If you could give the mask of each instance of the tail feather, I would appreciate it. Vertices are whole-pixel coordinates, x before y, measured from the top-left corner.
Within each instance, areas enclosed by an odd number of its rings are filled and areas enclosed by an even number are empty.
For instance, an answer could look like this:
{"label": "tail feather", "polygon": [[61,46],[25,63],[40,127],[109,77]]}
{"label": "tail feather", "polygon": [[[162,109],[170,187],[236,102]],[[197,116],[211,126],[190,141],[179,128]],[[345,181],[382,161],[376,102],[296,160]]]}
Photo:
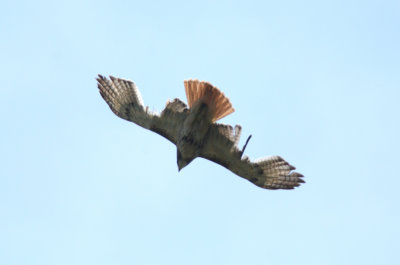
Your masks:
{"label": "tail feather", "polygon": [[228,98],[217,88],[207,82],[196,80],[185,80],[184,82],[186,95],[187,97],[189,107],[192,107],[197,100],[201,100],[214,110],[214,113],[212,121],[214,122],[234,112],[234,109]]}

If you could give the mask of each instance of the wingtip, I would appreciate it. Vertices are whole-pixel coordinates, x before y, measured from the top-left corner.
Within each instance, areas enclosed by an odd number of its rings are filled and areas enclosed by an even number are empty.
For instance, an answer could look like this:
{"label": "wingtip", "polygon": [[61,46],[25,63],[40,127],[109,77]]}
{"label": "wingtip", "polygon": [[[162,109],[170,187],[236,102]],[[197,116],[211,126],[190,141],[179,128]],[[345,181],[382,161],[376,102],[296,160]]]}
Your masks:
{"label": "wingtip", "polygon": [[303,179],[304,177],[305,176],[299,173],[295,172],[291,174],[294,174],[297,178],[297,184],[298,182],[300,187],[300,183],[305,183],[307,182]]}
{"label": "wingtip", "polygon": [[306,182],[303,178],[305,177],[301,174],[298,175],[300,175],[299,178],[299,182],[302,183],[306,183]]}

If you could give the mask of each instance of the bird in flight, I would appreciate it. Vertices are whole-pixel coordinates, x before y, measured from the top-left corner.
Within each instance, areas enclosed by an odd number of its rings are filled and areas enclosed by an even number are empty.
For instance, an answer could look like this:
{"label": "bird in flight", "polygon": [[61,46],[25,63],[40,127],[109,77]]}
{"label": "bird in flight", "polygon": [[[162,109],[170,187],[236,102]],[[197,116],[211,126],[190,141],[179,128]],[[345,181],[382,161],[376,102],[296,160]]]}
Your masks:
{"label": "bird in flight", "polygon": [[215,122],[235,111],[229,100],[219,89],[207,82],[196,80],[185,80],[184,83],[188,106],[178,98],[167,102],[165,109],[159,113],[154,113],[144,106],[140,93],[134,82],[110,76],[110,80],[102,75],[97,75],[98,87],[101,95],[114,113],[121,118],[132,122],[142,127],[160,134],[177,146],[177,162],[179,171],[186,166],[197,157],[205,158],[223,166],[239,176],[262,188],[269,189],[292,189],[304,182],[302,174],[293,171],[295,168],[279,156],[270,156],[253,161],[242,155],[251,136],[247,140],[241,151],[237,146],[241,135],[241,126],[237,125],[233,128],[232,126]]}

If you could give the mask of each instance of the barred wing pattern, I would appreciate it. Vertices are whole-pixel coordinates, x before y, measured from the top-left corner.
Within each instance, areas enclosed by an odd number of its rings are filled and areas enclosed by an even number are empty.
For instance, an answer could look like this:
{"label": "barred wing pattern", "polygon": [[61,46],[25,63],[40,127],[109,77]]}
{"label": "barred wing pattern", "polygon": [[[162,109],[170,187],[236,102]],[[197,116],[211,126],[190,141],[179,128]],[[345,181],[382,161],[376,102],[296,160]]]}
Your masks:
{"label": "barred wing pattern", "polygon": [[204,147],[203,148],[200,156],[221,165],[235,173],[241,177],[246,179],[258,186],[267,189],[292,189],[304,182],[302,174],[293,171],[295,168],[279,156],[273,156],[267,157],[251,162],[248,157],[241,158],[243,153],[236,147],[240,136],[241,127],[237,125],[233,131],[232,126],[220,124],[213,124]]}
{"label": "barred wing pattern", "polygon": [[97,79],[98,83],[98,87],[101,95],[115,114],[121,118],[135,123],[142,127],[153,131],[163,136],[176,145],[179,130],[183,123],[183,122],[187,115],[188,111],[186,104],[178,99],[168,102],[164,110],[159,115],[148,110],[148,107],[144,107],[140,93],[133,81],[112,77],[111,75],[109,80],[100,74]]}

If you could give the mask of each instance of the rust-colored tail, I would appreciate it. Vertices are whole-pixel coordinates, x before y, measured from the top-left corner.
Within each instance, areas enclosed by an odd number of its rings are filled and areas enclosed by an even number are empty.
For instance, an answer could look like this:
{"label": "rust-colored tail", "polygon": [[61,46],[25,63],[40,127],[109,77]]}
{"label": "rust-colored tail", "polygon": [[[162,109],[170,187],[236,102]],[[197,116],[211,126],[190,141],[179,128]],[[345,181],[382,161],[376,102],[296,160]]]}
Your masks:
{"label": "rust-colored tail", "polygon": [[191,80],[185,80],[184,83],[187,100],[190,108],[199,100],[201,100],[211,108],[214,110],[214,113],[212,121],[214,122],[234,112],[234,109],[228,98],[217,88],[208,82],[189,79]]}

